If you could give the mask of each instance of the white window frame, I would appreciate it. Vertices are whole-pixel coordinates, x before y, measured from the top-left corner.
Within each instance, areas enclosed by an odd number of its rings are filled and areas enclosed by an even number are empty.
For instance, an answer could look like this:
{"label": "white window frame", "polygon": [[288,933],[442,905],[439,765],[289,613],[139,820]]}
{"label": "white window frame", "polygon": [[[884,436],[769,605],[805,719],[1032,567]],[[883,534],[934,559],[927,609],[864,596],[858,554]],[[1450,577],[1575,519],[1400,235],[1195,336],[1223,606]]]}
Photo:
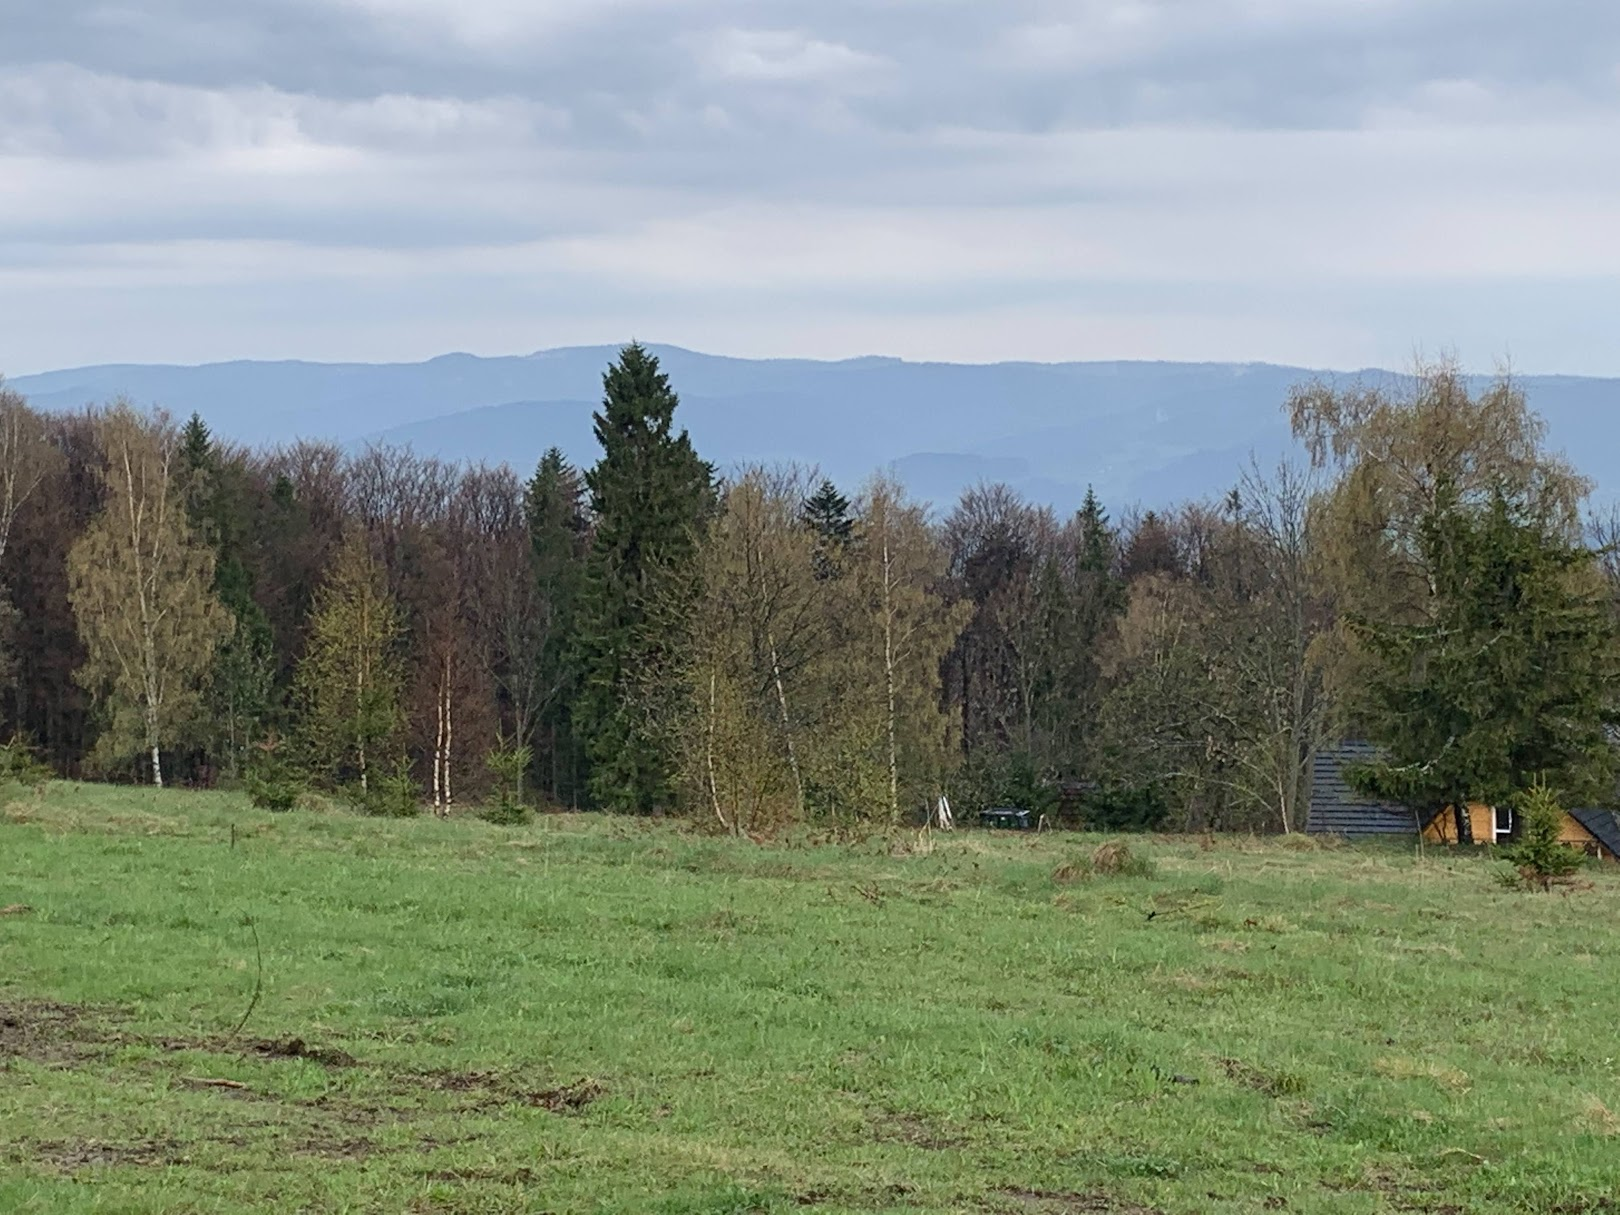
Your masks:
{"label": "white window frame", "polygon": [[1511,838],[1514,824],[1513,809],[1510,807],[1492,806],[1493,820],[1493,843],[1500,844]]}

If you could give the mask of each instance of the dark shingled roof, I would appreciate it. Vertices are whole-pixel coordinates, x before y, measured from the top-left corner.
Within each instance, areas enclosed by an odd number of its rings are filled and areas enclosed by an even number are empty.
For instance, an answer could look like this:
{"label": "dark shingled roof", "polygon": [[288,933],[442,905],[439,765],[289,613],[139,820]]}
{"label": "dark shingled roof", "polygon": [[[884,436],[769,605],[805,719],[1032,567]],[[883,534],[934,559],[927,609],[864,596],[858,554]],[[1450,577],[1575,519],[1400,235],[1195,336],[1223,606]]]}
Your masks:
{"label": "dark shingled roof", "polygon": [[1620,859],[1620,814],[1612,810],[1586,809],[1574,809],[1569,811],[1570,816],[1589,832],[1613,856]]}
{"label": "dark shingled roof", "polygon": [[1382,835],[1416,836],[1419,831],[1418,817],[1407,807],[1370,798],[1351,787],[1344,775],[1345,766],[1369,762],[1377,758],[1378,751],[1372,744],[1351,741],[1323,747],[1314,757],[1312,787],[1307,826],[1308,833],[1356,837]]}

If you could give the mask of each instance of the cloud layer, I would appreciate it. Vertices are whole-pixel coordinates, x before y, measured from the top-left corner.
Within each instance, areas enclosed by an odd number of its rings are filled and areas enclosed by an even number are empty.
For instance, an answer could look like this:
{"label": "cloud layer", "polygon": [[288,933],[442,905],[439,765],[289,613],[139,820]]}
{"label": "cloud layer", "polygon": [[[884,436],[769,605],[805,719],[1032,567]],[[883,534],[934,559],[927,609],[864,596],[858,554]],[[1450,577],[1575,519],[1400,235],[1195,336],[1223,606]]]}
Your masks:
{"label": "cloud layer", "polygon": [[1620,373],[1620,350],[1600,320],[1620,303],[1620,7],[1569,0],[1203,0],[826,0],[815,7],[770,0],[58,0],[9,19],[0,52],[0,370],[19,373],[75,362],[267,356],[413,358],[456,347],[490,353],[637,335],[731,353],[989,358],[1246,358],[1338,365],[1401,361],[1415,347],[1454,347],[1474,363],[1509,354],[1525,369]]}

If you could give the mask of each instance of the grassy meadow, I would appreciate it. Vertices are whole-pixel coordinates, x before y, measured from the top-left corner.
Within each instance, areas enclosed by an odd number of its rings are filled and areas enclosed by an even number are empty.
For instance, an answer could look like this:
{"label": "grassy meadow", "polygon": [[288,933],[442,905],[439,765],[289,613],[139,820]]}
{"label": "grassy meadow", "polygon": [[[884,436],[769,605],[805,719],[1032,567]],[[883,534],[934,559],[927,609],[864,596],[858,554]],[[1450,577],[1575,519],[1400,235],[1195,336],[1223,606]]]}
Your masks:
{"label": "grassy meadow", "polygon": [[1085,875],[1096,836],[980,834],[765,847],[706,837],[676,826],[569,815],[525,827],[252,810],[239,796],[51,784],[0,807],[0,1212],[840,1212],[1598,1212],[1620,1208],[1620,870],[1592,870],[1567,894],[1517,895],[1494,885],[1485,856],[1237,839],[1131,841],[1151,875]]}

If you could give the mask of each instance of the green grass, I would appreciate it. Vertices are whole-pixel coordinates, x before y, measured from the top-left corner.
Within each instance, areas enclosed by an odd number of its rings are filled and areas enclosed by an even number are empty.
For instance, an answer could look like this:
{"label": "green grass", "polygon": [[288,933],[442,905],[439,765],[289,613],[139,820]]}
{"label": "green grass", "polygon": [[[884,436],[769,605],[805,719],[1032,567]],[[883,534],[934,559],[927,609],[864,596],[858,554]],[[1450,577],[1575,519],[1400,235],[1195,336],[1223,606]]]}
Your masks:
{"label": "green grass", "polygon": [[[1485,857],[1434,851],[1307,849],[1256,841],[1145,841],[1151,874],[1053,879],[1056,869],[1089,856],[1096,838],[958,833],[933,847],[756,847],[645,824],[569,816],[520,827],[255,812],[237,797],[62,785],[18,796],[0,812],[0,902],[32,909],[0,916],[0,1212],[750,1212],[1589,1212],[1615,1210],[1620,1187],[1620,871],[1589,871],[1590,887],[1562,895],[1514,895],[1495,886]],[[262,953],[263,993],[239,1037],[228,1041],[256,986],[255,930]]]}

